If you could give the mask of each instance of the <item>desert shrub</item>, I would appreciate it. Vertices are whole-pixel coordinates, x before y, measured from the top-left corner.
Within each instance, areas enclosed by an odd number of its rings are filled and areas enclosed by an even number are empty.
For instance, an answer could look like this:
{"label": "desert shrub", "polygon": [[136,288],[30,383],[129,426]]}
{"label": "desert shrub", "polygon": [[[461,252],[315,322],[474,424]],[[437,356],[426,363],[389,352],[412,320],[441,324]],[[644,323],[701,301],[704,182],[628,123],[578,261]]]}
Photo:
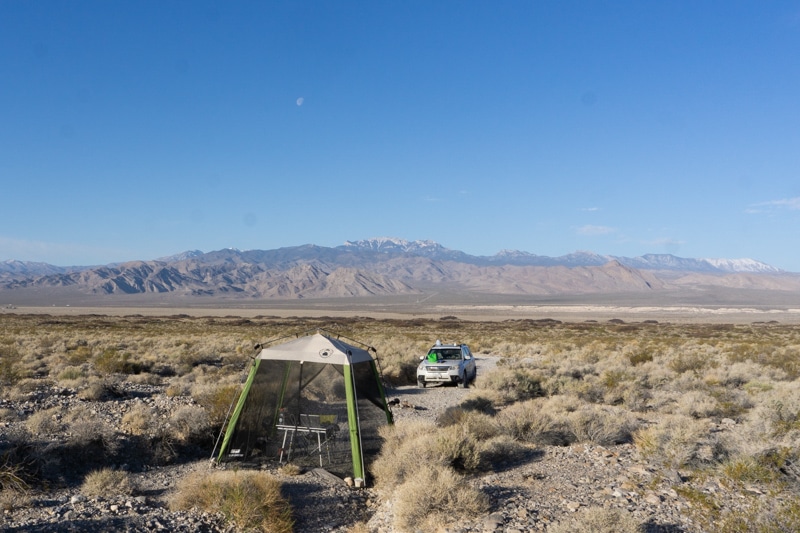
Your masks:
{"label": "desert shrub", "polygon": [[641,351],[632,352],[627,355],[628,359],[630,363],[634,366],[653,361],[654,356],[652,352],[647,350],[639,350]]}
{"label": "desert shrub", "polygon": [[208,416],[208,423],[213,427],[220,427],[228,415],[237,400],[242,388],[240,384],[220,384],[214,385],[210,384],[197,386],[192,389],[192,395],[199,405],[204,408]]}
{"label": "desert shrub", "polygon": [[165,394],[169,397],[173,397],[188,396],[190,393],[190,385],[186,383],[178,381],[171,381],[165,390]]}
{"label": "desert shrub", "polygon": [[60,381],[75,381],[87,378],[86,370],[79,366],[67,366],[58,373],[57,378]]}
{"label": "desert shrub", "polygon": [[111,374],[115,373],[126,374],[138,374],[144,369],[141,363],[132,361],[129,353],[125,352],[121,353],[115,348],[107,348],[95,357],[94,364],[96,370],[102,374]]}
{"label": "desert shrub", "polygon": [[727,480],[735,484],[754,483],[770,483],[776,481],[780,476],[780,471],[775,469],[769,461],[763,461],[760,457],[746,456],[742,456],[725,461],[720,468],[722,476]]}
{"label": "desert shrub", "polygon": [[28,490],[22,490],[6,489],[0,488],[0,513],[9,513],[17,509],[23,509],[28,507],[32,504],[32,499]]}
{"label": "desert shrub", "polygon": [[624,510],[598,507],[588,507],[575,515],[552,526],[548,529],[548,533],[639,533],[642,529],[633,516]]}
{"label": "desert shrub", "polygon": [[15,410],[6,408],[0,408],[0,422],[13,422],[19,420],[19,415]]}
{"label": "desert shrub", "polygon": [[24,474],[20,465],[14,465],[6,456],[0,464],[0,491],[19,495],[26,494],[29,488],[28,484],[23,480]]}
{"label": "desert shrub", "polygon": [[183,479],[170,503],[171,508],[175,510],[186,510],[194,507],[209,513],[221,513],[240,530],[249,531],[260,531],[272,533],[291,533],[293,527],[292,512],[289,503],[281,494],[280,482],[265,472],[245,471],[218,471],[210,473],[195,473]]}
{"label": "desert shrub", "polygon": [[699,373],[701,371],[710,363],[707,355],[698,353],[688,352],[690,353],[680,353],[669,360],[668,367],[675,372],[679,374],[689,372]]}
{"label": "desert shrub", "polygon": [[66,430],[68,437],[67,443],[68,453],[74,453],[76,458],[95,460],[102,460],[104,456],[113,454],[119,450],[120,444],[116,437],[116,433],[110,425],[91,413],[88,408],[79,408],[68,413],[65,421],[67,425]]}
{"label": "desert shrub", "polygon": [[183,444],[198,443],[213,437],[209,421],[209,417],[204,408],[196,406],[183,406],[177,409],[169,419],[169,423],[177,440]]}
{"label": "desert shrub", "polygon": [[740,454],[725,461],[720,467],[721,474],[725,480],[734,485],[753,483],[767,484],[779,482],[789,482],[795,485],[800,479],[800,450],[795,446],[785,446],[783,447],[767,447],[750,454]]}
{"label": "desert shrub", "polygon": [[35,412],[26,421],[26,427],[33,435],[42,436],[52,435],[60,432],[64,426],[61,420],[62,411],[60,407],[55,407]]}
{"label": "desert shrub", "polygon": [[137,404],[124,414],[121,420],[121,429],[133,435],[144,435],[152,433],[154,430],[156,422],[153,409],[143,404]]}
{"label": "desert shrub", "polygon": [[459,407],[466,411],[474,411],[484,413],[489,415],[493,415],[497,412],[494,406],[494,403],[491,398],[481,394],[477,394],[464,400]]}
{"label": "desert shrub", "polygon": [[66,353],[66,360],[69,365],[80,365],[89,361],[92,356],[92,349],[87,345],[80,345],[72,349],[68,349]]}
{"label": "desert shrub", "polygon": [[426,465],[397,488],[394,495],[394,519],[396,528],[401,531],[435,531],[451,523],[453,515],[465,518],[479,515],[488,510],[489,506],[485,495],[468,484],[463,477],[452,469],[442,465]]}
{"label": "desert shrub", "polygon": [[0,433],[0,479],[0,488],[18,492],[35,483],[39,477],[42,457],[33,437],[26,428],[22,427],[7,428]]}
{"label": "desert shrub", "polygon": [[498,368],[482,378],[479,383],[479,388],[497,391],[504,398],[506,403],[512,403],[538,397],[544,396],[545,392],[542,386],[542,377],[537,373],[530,369],[518,368]]}
{"label": "desert shrub", "polygon": [[302,467],[294,463],[284,463],[278,468],[278,472],[282,475],[289,476],[296,476],[300,475],[304,472]]}
{"label": "desert shrub", "polygon": [[427,450],[437,464],[447,465],[459,471],[476,471],[481,465],[481,444],[463,425],[445,427],[435,433],[435,445]]}
{"label": "desert shrub", "polygon": [[611,445],[624,443],[632,441],[632,434],[638,426],[636,419],[625,410],[605,406],[585,405],[567,416],[568,427],[574,436],[577,442],[590,442],[600,445]]}
{"label": "desert shrub", "polygon": [[565,420],[566,412],[552,407],[554,402],[541,399],[536,399],[511,405],[499,413],[496,418],[501,433],[523,442],[527,442],[540,445],[566,445],[574,441],[574,437]]}
{"label": "desert shrub", "polygon": [[530,456],[533,450],[527,446],[507,435],[497,435],[482,441],[479,451],[479,464],[483,470],[492,470],[516,463]]}
{"label": "desert shrub", "polygon": [[128,472],[117,470],[110,468],[103,468],[103,469],[92,471],[86,476],[81,486],[81,493],[88,497],[100,497],[130,495],[134,493],[134,487],[132,479]]}
{"label": "desert shrub", "polygon": [[705,418],[713,416],[719,413],[719,404],[716,399],[706,392],[698,390],[688,391],[680,396],[676,405],[675,412],[679,414],[696,418]]}
{"label": "desert shrub", "polygon": [[438,432],[434,425],[429,422],[421,421],[410,421],[401,425],[383,426],[378,430],[384,441],[381,451],[372,466],[373,473],[376,479],[376,487],[385,491],[390,491],[410,478],[416,475],[419,469],[419,465],[428,462],[435,463],[433,458],[436,454],[436,437]]}
{"label": "desert shrub", "polygon": [[725,452],[720,443],[712,433],[708,420],[697,420],[684,415],[665,415],[659,423],[634,432],[633,439],[637,449],[642,456],[674,469],[690,466],[700,466],[723,460]]}
{"label": "desert shrub", "polygon": [[15,385],[21,380],[28,376],[29,372],[23,365],[21,360],[22,358],[16,347],[12,346],[0,345],[0,384],[7,388]]}
{"label": "desert shrub", "polygon": [[772,428],[772,436],[783,436],[800,430],[800,405],[790,400],[786,402],[776,400],[770,403],[768,412],[769,416],[767,419],[771,424]]}
{"label": "desert shrub", "polygon": [[718,417],[737,418],[755,405],[752,401],[748,394],[743,391],[736,389],[720,387],[711,389],[710,394],[717,402],[717,407],[713,414]]}
{"label": "desert shrub", "polygon": [[[751,506],[743,511],[728,511],[716,516],[713,524],[708,524],[710,530],[720,533],[740,533],[744,532],[777,533],[800,531],[800,498],[793,496],[784,501],[774,501],[770,498],[768,502],[753,502]],[[700,523],[708,522],[701,517]]]}
{"label": "desert shrub", "polygon": [[78,392],[78,397],[83,400],[90,401],[103,401],[116,399],[125,395],[120,389],[117,383],[109,378],[104,379],[91,379],[86,386]]}
{"label": "desert shrub", "polygon": [[466,412],[461,406],[450,406],[443,411],[436,419],[436,425],[440,427],[445,427],[459,424],[463,419]]}

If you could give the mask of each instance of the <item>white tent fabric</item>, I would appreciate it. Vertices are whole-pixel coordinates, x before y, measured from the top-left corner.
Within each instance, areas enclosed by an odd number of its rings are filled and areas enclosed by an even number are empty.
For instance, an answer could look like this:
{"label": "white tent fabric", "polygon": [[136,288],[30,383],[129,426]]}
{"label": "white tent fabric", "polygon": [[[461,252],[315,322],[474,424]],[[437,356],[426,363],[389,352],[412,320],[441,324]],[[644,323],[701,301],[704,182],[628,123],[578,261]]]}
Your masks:
{"label": "white tent fabric", "polygon": [[316,333],[316,334],[299,338],[279,345],[262,349],[257,358],[259,359],[313,362],[346,365],[368,361],[372,359],[370,354],[365,350],[350,345],[338,340]]}

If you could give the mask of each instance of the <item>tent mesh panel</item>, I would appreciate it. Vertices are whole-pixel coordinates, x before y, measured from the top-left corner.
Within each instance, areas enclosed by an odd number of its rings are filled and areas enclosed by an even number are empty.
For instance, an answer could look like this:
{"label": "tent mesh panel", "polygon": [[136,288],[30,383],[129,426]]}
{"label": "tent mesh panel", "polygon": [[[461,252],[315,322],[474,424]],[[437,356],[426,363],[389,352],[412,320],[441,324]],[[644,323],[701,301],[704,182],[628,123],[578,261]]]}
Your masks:
{"label": "tent mesh panel", "polygon": [[[345,386],[342,366],[320,363],[266,360],[260,360],[259,367],[229,443],[224,458],[266,462],[290,462],[306,468],[321,467],[342,477],[354,474],[353,470]],[[354,378],[364,459],[367,467],[380,450],[381,440],[378,434],[378,426],[388,423],[374,371],[374,363],[365,362],[351,365]]]}

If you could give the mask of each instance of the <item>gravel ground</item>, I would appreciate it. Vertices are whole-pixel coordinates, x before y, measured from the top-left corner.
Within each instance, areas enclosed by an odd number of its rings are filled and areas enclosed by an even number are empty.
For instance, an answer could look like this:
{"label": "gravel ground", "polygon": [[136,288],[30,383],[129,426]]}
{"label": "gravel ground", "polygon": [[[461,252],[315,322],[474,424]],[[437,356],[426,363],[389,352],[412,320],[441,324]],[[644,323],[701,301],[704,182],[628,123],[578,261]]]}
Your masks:
{"label": "gravel ground", "polygon": [[[678,473],[656,472],[639,457],[631,444],[608,447],[579,444],[566,447],[546,446],[535,448],[523,463],[506,465],[500,471],[473,476],[468,481],[489,496],[491,510],[484,516],[466,520],[455,518],[447,529],[450,533],[547,531],[548,526],[589,507],[618,508],[629,513],[651,533],[703,531],[690,517],[692,503],[683,498],[677,489],[688,484]],[[0,531],[19,532],[127,531],[218,532],[233,531],[221,517],[196,511],[170,512],[167,502],[178,481],[191,472],[214,467],[207,458],[181,464],[136,471],[133,476],[138,489],[132,497],[87,498],[81,494],[79,484],[32,494],[30,504],[2,513]],[[324,471],[314,470],[295,477],[271,470],[281,481],[295,511],[296,532],[346,532],[356,524],[366,522],[373,533],[394,532],[391,502],[382,502],[373,489],[354,490]],[[414,419],[433,420],[448,407],[459,404],[471,390],[442,385],[425,388],[403,387],[388,390],[389,398],[399,401],[393,410],[397,424]],[[124,399],[97,403],[97,416],[118,421],[128,402],[146,401],[156,409],[169,410],[172,402],[187,402],[185,398],[169,398],[160,391],[152,390],[147,393],[127,394]],[[28,414],[60,402],[65,405],[78,404],[79,400],[67,390],[20,402],[3,401],[0,407]],[[723,510],[737,511],[742,504],[741,494],[712,482],[698,482],[690,488],[723,501]],[[478,380],[495,366],[499,357],[477,356]],[[12,430],[13,423],[0,423],[0,432]]]}

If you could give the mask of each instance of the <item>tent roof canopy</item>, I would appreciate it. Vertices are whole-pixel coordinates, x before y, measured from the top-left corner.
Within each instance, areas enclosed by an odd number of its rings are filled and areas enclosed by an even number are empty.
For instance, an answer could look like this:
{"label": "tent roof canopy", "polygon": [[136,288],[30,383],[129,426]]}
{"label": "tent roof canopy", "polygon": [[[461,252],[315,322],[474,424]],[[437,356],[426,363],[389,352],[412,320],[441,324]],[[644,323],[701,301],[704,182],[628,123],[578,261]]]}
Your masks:
{"label": "tent roof canopy", "polygon": [[304,336],[288,342],[271,347],[263,348],[257,356],[258,359],[312,362],[342,365],[349,365],[373,360],[371,356],[367,350],[353,346],[336,338],[318,332],[312,335]]}

